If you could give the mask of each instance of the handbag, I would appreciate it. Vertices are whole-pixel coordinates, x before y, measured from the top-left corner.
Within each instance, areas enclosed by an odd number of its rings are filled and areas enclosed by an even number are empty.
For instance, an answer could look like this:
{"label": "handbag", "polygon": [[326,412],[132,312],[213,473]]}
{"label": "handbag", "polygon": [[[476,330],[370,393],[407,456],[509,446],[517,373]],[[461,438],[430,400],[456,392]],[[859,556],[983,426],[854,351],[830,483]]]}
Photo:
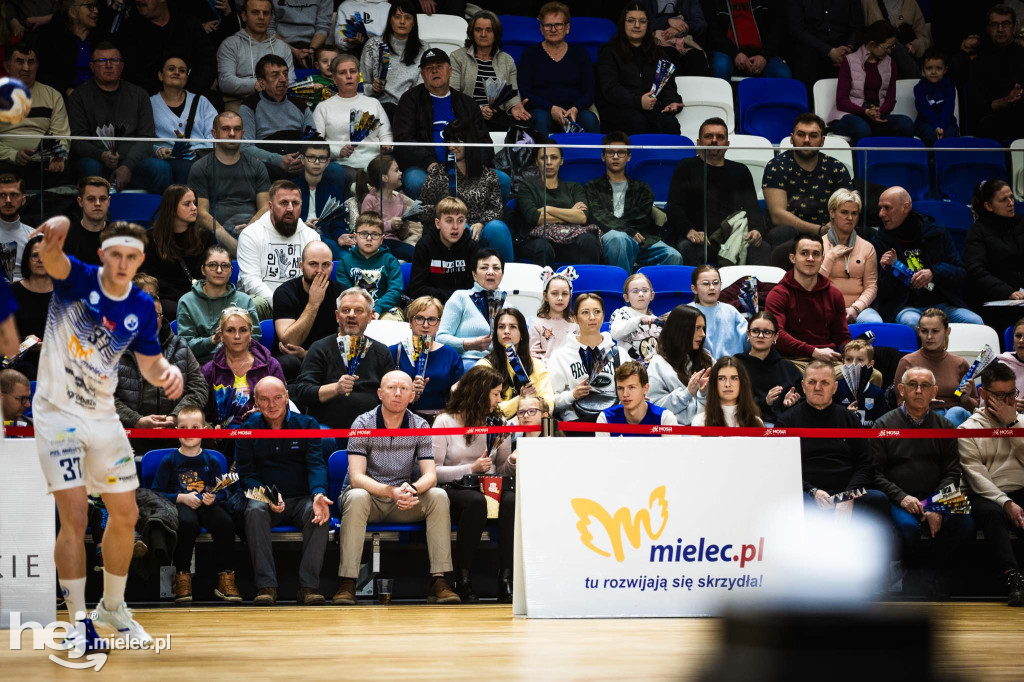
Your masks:
{"label": "handbag", "polygon": [[600,231],[597,225],[593,224],[581,225],[562,223],[546,223],[532,228],[529,233],[530,237],[546,239],[555,244],[568,244],[574,241],[579,236],[590,232],[594,232],[600,235]]}

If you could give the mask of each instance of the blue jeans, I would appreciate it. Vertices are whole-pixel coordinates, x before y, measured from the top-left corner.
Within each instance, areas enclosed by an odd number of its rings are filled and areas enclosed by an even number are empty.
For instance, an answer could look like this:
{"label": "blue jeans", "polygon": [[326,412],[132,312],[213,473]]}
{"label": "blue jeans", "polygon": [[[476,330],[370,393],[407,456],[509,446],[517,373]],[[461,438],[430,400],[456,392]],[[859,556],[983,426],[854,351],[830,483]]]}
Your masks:
{"label": "blue jeans", "polygon": [[679,265],[683,262],[680,253],[663,241],[659,241],[649,246],[642,247],[634,239],[624,232],[619,230],[610,230],[601,237],[606,259],[609,265],[617,266],[628,272],[632,272],[634,266],[657,265]]}
{"label": "blue jeans", "polygon": [[[549,110],[541,109],[530,109],[531,119],[531,127],[539,133],[547,134],[564,132],[560,126],[554,122],[552,118]],[[579,111],[576,118],[576,122],[588,133],[600,133],[600,124],[595,114],[588,109]]]}
{"label": "blue jeans", "polygon": [[194,159],[167,159],[166,161],[170,167],[172,178],[172,182],[178,184],[187,184],[190,170],[195,161]]}
{"label": "blue jeans", "polygon": [[875,136],[913,137],[914,132],[913,122],[908,116],[891,113],[885,117],[887,123],[879,123],[872,121],[865,116],[853,114],[847,114],[838,120],[832,122],[832,130],[834,134],[849,137],[852,145],[864,137]]}
{"label": "blue jeans", "polygon": [[[715,77],[730,80],[735,71],[735,64],[733,59],[721,52],[714,52],[711,58],[711,75]],[[767,61],[765,68],[757,77],[782,78],[792,78],[791,70],[780,57],[774,57]],[[741,76],[751,76],[747,73],[740,73]]]}
{"label": "blue jeans", "polygon": [[955,406],[950,408],[933,410],[934,413],[940,416],[943,416],[953,424],[954,428],[958,427],[963,423],[971,416],[971,412],[964,408],[959,406]]}
{"label": "blue jeans", "polygon": [[[949,564],[956,550],[975,537],[976,531],[974,521],[970,515],[945,514],[939,532],[935,537],[931,547],[936,563]],[[900,556],[904,557],[916,551],[920,545],[922,521],[895,504],[890,504],[890,510],[900,552]]]}
{"label": "blue jeans", "polygon": [[[948,304],[943,303],[933,306],[946,313],[949,322],[953,323],[984,324],[982,318],[971,310],[964,308],[958,308]],[[920,318],[925,309],[908,307],[901,310],[896,317],[896,323],[902,324],[912,328],[917,329]]]}
{"label": "blue jeans", "polygon": [[501,192],[503,205],[507,203],[511,197],[511,178],[504,172],[500,170],[494,170],[499,182]]}
{"label": "blue jeans", "polygon": [[505,263],[509,263],[514,262],[513,243],[509,228],[501,220],[492,220],[485,225],[479,237],[479,243],[481,247],[490,247],[497,251],[501,256]]}
{"label": "blue jeans", "polygon": [[[928,147],[933,147],[937,139],[936,127],[925,121],[919,121],[915,123],[914,130],[915,135],[921,139]],[[956,123],[952,122],[948,127],[943,129],[944,138],[959,137],[959,129]]]}
{"label": "blue jeans", "polygon": [[856,323],[860,324],[871,323],[882,323],[883,321],[879,313],[870,307],[865,309],[857,316]]}
{"label": "blue jeans", "polygon": [[[162,194],[165,188],[172,183],[172,172],[171,167],[166,161],[151,157],[147,157],[139,162],[133,170],[129,188],[142,189],[151,194]],[[109,175],[107,167],[98,159],[86,157],[78,159],[78,168],[80,175],[91,175],[105,177]]]}

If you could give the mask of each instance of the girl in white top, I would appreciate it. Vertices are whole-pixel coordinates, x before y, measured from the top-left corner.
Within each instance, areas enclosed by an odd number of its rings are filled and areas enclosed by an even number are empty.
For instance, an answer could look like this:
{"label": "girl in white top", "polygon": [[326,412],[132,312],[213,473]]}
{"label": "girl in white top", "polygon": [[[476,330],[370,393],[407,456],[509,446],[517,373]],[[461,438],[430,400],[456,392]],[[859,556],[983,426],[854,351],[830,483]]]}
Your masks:
{"label": "girl in white top", "polygon": [[572,293],[571,279],[562,273],[551,273],[550,268],[546,268],[541,277],[547,276],[543,294],[543,302],[536,314],[531,320],[529,326],[530,348],[532,357],[544,359],[550,358],[557,349],[564,345],[567,339],[580,331],[570,308]]}
{"label": "girl in white top", "polygon": [[[332,159],[351,170],[351,178],[354,182],[355,172],[366,168],[367,164],[380,153],[390,153],[390,144],[393,140],[389,119],[379,100],[358,93],[359,73],[359,61],[354,55],[344,53],[337,56],[332,62],[331,68],[338,94],[319,104],[313,112],[313,121],[318,132],[330,145]],[[380,124],[359,144],[350,143],[350,114],[354,109],[360,117],[364,111],[380,120]],[[371,143],[386,143],[381,145]]]}
{"label": "girl in white top", "polygon": [[720,302],[721,282],[718,270],[713,266],[705,264],[699,266],[693,271],[691,289],[697,298],[690,305],[703,312],[707,323],[707,335],[704,346],[713,358],[736,355],[745,352],[747,348],[746,337],[747,321],[734,306]]}
{"label": "girl in white top", "polygon": [[658,406],[670,409],[681,425],[690,425],[698,414],[703,411],[706,400],[712,359],[704,348],[706,322],[703,313],[689,306],[679,305],[670,313],[657,343],[658,353],[652,357],[648,370],[650,383],[649,400]]}
{"label": "girl in white top", "polygon": [[645,275],[636,273],[626,279],[623,290],[623,299],[629,304],[614,311],[611,317],[611,336],[615,341],[624,345],[632,359],[642,359],[646,363],[656,351],[657,341],[661,328],[656,324],[657,318],[650,310],[649,306],[654,297],[653,287]]}
{"label": "girl in white top", "polygon": [[764,427],[754,399],[750,379],[744,365],[729,355],[719,359],[712,368],[709,382],[711,389],[708,394],[705,411],[695,416],[692,422],[694,426]]}

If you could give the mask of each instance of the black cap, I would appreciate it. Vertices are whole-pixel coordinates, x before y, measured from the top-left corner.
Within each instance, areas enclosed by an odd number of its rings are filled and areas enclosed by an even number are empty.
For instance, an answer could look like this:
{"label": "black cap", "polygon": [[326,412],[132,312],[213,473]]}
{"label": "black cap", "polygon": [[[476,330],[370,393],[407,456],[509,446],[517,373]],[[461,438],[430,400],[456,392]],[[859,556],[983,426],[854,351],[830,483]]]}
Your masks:
{"label": "black cap", "polygon": [[446,63],[450,64],[450,60],[448,55],[444,50],[437,48],[431,48],[422,55],[419,65],[419,68],[423,68],[430,63]]}

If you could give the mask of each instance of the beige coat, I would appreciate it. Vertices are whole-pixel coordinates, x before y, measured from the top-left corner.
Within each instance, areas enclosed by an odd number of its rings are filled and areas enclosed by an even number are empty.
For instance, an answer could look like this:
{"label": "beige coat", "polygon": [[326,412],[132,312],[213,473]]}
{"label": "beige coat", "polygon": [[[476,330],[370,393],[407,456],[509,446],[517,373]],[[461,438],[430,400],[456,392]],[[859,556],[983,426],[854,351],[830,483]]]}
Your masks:
{"label": "beige coat", "polygon": [[[898,26],[906,22],[911,26],[916,36],[912,43],[915,49],[914,57],[919,60],[932,43],[930,32],[927,27],[922,11],[915,0],[904,0],[900,14],[895,18],[894,25]],[[865,26],[886,19],[879,8],[877,0],[861,0],[864,13]]]}
{"label": "beige coat", "polygon": [[823,239],[826,249],[823,263],[819,272],[830,279],[832,284],[843,294],[846,307],[849,308],[855,304],[860,311],[871,306],[877,295],[877,285],[878,261],[876,252],[871,242],[858,236],[855,242],[852,253],[847,246],[833,246],[827,238]]}
{"label": "beige coat", "polygon": [[[450,87],[473,98],[476,82],[478,69],[472,47],[464,48],[453,51],[450,56],[452,71],[449,83]],[[497,77],[510,84],[518,91],[517,74],[517,68],[514,60],[507,52],[499,51],[492,55],[494,69]],[[506,111],[521,103],[521,99],[517,94],[501,108]]]}

